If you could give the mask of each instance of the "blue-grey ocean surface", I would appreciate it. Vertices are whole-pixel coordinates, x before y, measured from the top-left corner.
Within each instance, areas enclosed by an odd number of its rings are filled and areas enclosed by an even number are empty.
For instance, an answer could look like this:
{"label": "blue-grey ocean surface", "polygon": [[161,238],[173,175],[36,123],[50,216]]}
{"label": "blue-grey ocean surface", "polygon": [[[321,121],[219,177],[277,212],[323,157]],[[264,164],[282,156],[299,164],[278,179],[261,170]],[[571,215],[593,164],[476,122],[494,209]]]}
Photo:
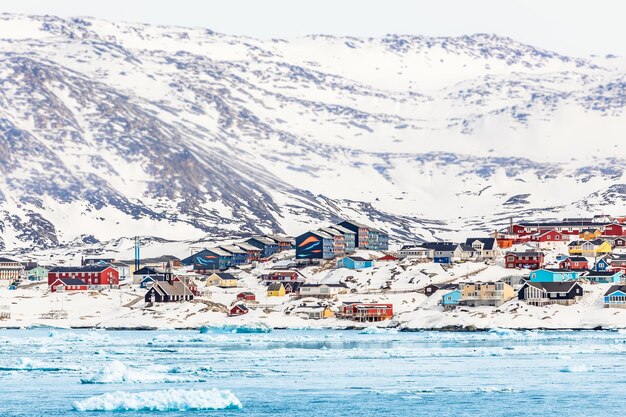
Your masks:
{"label": "blue-grey ocean surface", "polygon": [[277,330],[267,333],[245,333],[245,328],[211,328],[202,333],[189,331],[105,331],[41,329],[0,331],[0,416],[182,416],[375,416],[626,416],[626,373],[623,366],[626,350],[626,333],[603,331],[497,331],[470,333],[442,332],[402,333],[387,331]]}

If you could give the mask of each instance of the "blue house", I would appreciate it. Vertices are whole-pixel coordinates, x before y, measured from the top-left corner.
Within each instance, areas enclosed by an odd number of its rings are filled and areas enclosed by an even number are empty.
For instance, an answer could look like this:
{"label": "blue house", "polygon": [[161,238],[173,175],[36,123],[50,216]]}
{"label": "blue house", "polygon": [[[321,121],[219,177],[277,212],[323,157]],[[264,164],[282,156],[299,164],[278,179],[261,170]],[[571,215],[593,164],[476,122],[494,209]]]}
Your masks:
{"label": "blue house", "polygon": [[595,264],[592,269],[599,272],[602,271],[606,271],[608,270],[610,265],[609,265],[608,261],[604,258],[600,258]]}
{"label": "blue house", "polygon": [[233,265],[233,258],[232,254],[219,248],[213,248],[209,249],[205,249],[180,261],[184,265],[193,265],[193,269],[196,271],[209,271],[224,270]]}
{"label": "blue house", "polygon": [[589,281],[597,283],[622,283],[623,272],[622,270],[616,271],[611,271],[605,270],[601,271],[589,270],[583,274],[583,278]]}
{"label": "blue house", "polygon": [[232,260],[233,265],[240,265],[244,264],[249,263],[248,258],[248,252],[240,247],[233,245],[225,245],[218,248],[222,250],[231,254]]}
{"label": "blue house", "polygon": [[608,291],[604,295],[604,306],[608,308],[610,307],[621,308],[626,308],[626,285],[615,285],[610,287]]}
{"label": "blue house", "polygon": [[441,305],[446,309],[453,307],[458,305],[461,298],[461,290],[457,289],[442,295],[441,300]]}
{"label": "blue house", "polygon": [[261,258],[268,258],[273,255],[279,252],[279,243],[272,239],[262,236],[256,236],[246,240],[245,243],[247,243],[261,249]]}
{"label": "blue house", "polygon": [[580,275],[579,271],[574,271],[562,269],[537,269],[539,270],[532,271],[529,275],[529,282],[560,282],[573,281],[578,279]]}
{"label": "blue house", "polygon": [[361,257],[353,256],[343,258],[340,262],[345,268],[352,269],[361,269],[370,268],[374,266],[374,260],[370,260]]}
{"label": "blue house", "polygon": [[332,259],[335,257],[334,246],[334,238],[330,235],[318,230],[316,231],[310,231],[296,237],[296,259]]}

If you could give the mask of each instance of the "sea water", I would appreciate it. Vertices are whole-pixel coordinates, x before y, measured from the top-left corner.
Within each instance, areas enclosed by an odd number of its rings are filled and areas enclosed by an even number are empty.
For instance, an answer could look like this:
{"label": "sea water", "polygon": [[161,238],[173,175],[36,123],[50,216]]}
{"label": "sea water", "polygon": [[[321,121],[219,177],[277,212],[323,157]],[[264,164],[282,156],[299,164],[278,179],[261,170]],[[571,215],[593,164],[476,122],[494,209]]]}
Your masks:
{"label": "sea water", "polygon": [[622,364],[626,354],[626,334],[618,331],[555,331],[425,332],[408,333],[393,331],[286,330],[206,328],[201,331],[103,331],[40,329],[0,331],[0,416],[183,416],[438,416],[626,416],[626,373]]}

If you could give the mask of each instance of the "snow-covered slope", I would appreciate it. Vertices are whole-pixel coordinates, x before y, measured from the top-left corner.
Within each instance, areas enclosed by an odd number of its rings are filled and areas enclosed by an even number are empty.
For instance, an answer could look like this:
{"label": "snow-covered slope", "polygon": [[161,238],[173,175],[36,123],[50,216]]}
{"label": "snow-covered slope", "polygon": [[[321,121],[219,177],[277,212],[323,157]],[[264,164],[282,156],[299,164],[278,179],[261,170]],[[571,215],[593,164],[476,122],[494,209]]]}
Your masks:
{"label": "snow-covered slope", "polygon": [[554,216],[597,210],[618,212],[624,209],[626,146],[623,142],[626,98],[626,65],[617,57],[574,59],[493,35],[435,38],[391,35],[381,38],[314,36],[290,40],[262,40],[218,34],[206,29],[112,23],[91,19],[71,19],[3,14],[0,23],[0,251],[34,245],[45,247],[82,239],[88,242],[138,235],[184,240],[278,230],[294,234],[321,223],[349,216],[390,230],[396,239],[444,237],[460,227],[486,231],[506,223],[508,216]]}

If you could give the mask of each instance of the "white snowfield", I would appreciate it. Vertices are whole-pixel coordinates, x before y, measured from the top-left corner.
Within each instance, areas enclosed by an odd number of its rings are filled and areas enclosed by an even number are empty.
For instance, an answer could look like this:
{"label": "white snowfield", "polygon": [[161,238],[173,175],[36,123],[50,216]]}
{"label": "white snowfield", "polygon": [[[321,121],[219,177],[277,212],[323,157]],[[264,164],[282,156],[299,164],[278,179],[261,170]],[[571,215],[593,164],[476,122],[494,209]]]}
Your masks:
{"label": "white snowfield", "polygon": [[9,153],[0,152],[0,250],[59,245],[88,238],[106,241],[138,235],[177,240],[201,239],[208,234],[225,237],[236,232],[283,231],[295,235],[341,215],[391,230],[394,235],[449,238],[461,228],[485,231],[507,224],[509,216],[572,216],[611,206],[617,212],[626,210],[623,166],[626,147],[623,139],[625,62],[619,57],[573,58],[490,34],[453,37],[389,36],[374,38],[321,36],[265,40],[216,33],[204,28],[170,27],[80,19],[2,14],[0,20],[0,82],[0,130],[9,143]]}
{"label": "white snowfield", "polygon": [[[292,310],[303,302],[289,297],[267,297],[266,288],[259,283],[256,277],[269,271],[259,268],[246,272],[237,272],[242,286],[235,288],[204,287],[204,282],[198,282],[205,294],[188,303],[163,303],[147,307],[143,298],[145,290],[125,284],[122,288],[97,292],[63,293],[50,293],[45,282],[16,290],[0,289],[0,306],[8,306],[11,315],[10,319],[0,320],[0,327],[56,326],[61,327],[93,327],[113,329],[132,328],[155,328],[162,329],[199,328],[203,326],[244,326],[259,324],[274,328],[313,328],[386,327],[397,324],[402,329],[484,329],[503,328],[526,329],[609,329],[626,328],[626,309],[603,308],[602,297],[611,284],[583,284],[584,296],[576,305],[535,307],[514,299],[499,307],[458,307],[454,310],[444,312],[438,302],[446,291],[440,291],[429,297],[418,291],[430,284],[470,281],[492,281],[509,275],[526,275],[529,271],[509,270],[501,266],[479,262],[468,262],[451,267],[411,260],[397,262],[379,262],[372,269],[356,270],[310,267],[301,270],[309,282],[329,283],[346,282],[351,289],[351,293],[339,295],[329,302],[334,310],[346,301],[393,303],[395,317],[392,321],[370,324],[330,318],[321,320],[307,319],[296,315]],[[252,309],[244,316],[230,317],[225,312],[235,301],[237,294],[244,291],[253,292],[262,308]],[[115,369],[110,372],[116,377],[133,379],[121,370]],[[374,252],[358,251],[360,256],[381,255]],[[547,259],[554,263],[555,253],[550,253]]]}

